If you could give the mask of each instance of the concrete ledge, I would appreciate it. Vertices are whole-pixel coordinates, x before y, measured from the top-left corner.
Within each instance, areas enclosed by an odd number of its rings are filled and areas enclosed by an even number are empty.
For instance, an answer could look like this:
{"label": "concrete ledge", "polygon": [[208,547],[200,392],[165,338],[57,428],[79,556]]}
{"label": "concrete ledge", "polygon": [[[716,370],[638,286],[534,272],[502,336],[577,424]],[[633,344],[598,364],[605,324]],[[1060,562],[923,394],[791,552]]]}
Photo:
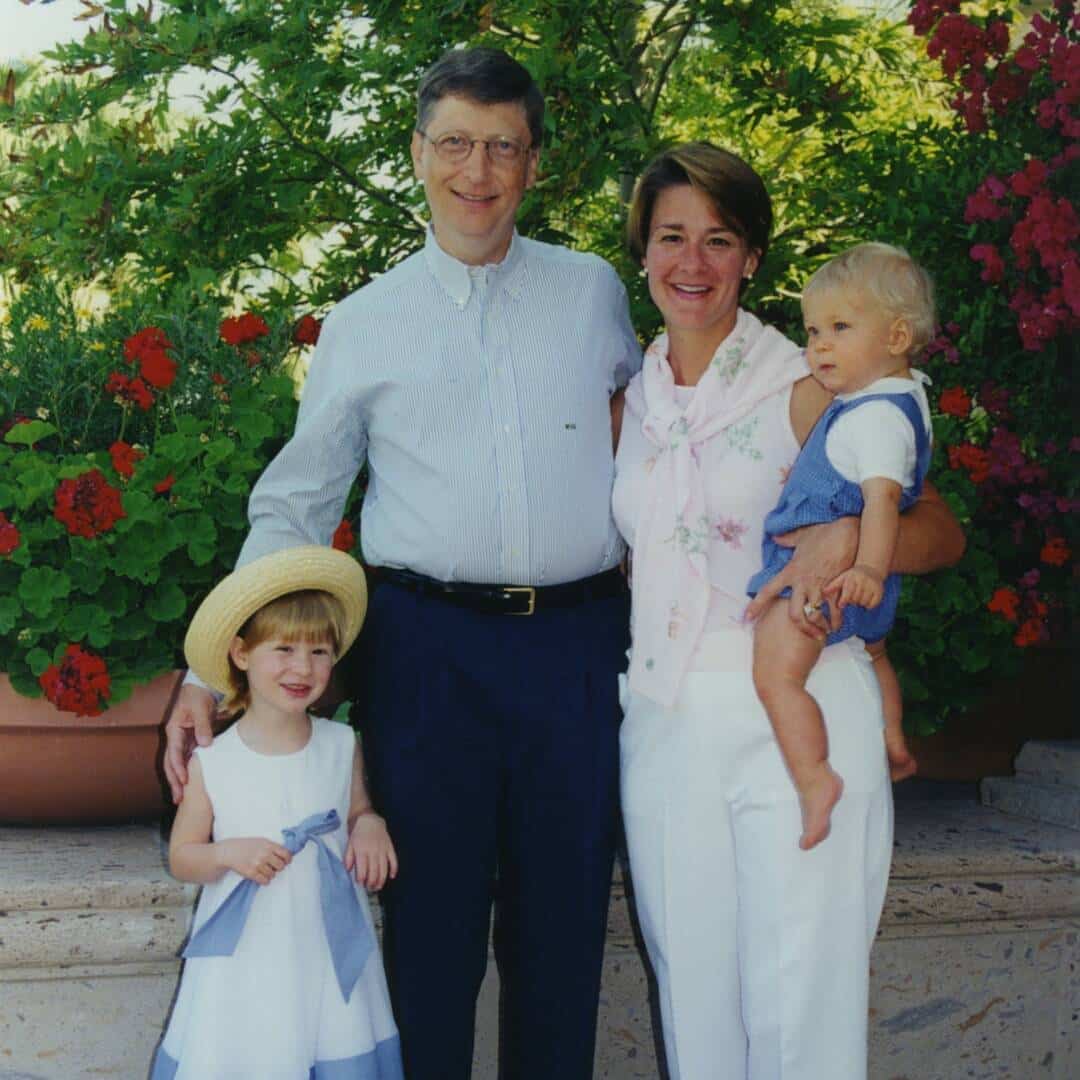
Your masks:
{"label": "concrete ledge", "polygon": [[1030,741],[1023,746],[1016,760],[1016,775],[1036,777],[1040,783],[1061,785],[1073,788],[1080,788],[1080,741],[1049,740],[1045,741]]}
{"label": "concrete ledge", "polygon": [[1036,742],[1026,743],[1017,758],[1015,777],[997,777],[985,779],[981,785],[981,802],[1003,812],[1080,830],[1080,741]]}
{"label": "concrete ledge", "polygon": [[[1065,1080],[1080,1074],[1076,1033],[1080,999],[1080,833],[1005,815],[971,801],[900,804],[893,875],[872,967],[871,1076],[876,1080],[955,1080],[973,1078]],[[111,829],[0,829],[0,1080],[75,1080],[101,1076],[143,1080],[174,992],[180,964],[175,957],[185,934],[195,890],[169,878],[157,829],[136,826]],[[658,1077],[645,963],[638,950],[629,892],[619,874],[613,887],[596,1064],[599,1080],[634,1080]],[[498,982],[492,963],[480,996],[475,1080],[494,1078]]]}

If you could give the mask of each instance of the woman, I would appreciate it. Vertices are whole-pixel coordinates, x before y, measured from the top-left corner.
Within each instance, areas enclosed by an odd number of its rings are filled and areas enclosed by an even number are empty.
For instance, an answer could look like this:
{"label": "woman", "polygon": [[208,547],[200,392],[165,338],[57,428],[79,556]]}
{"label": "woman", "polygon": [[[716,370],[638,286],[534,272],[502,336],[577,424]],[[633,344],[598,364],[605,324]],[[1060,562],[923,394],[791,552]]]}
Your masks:
{"label": "woman", "polygon": [[[745,618],[747,581],[760,565],[763,518],[775,503],[787,471],[830,397],[810,378],[799,348],[738,306],[740,292],[766,256],[773,213],[762,180],[741,158],[700,142],[665,151],[648,166],[635,191],[629,222],[630,247],[642,263],[665,326],[627,390],[616,463],[614,517],[633,550],[633,652],[623,696],[622,801],[638,913],[658,983],[666,1053],[672,1080],[854,1080],[865,1077],[869,953],[885,896],[892,842],[892,810],[877,684],[860,640],[826,647],[807,684],[825,713],[832,764],[846,781],[828,839],[809,852],[798,849],[799,803],[751,680],[752,626]],[[848,520],[806,531],[785,574],[754,605],[759,611],[780,588],[792,586],[791,610],[809,634],[824,635],[821,588],[852,560],[858,526]],[[958,558],[964,541],[945,506],[932,490],[904,520],[895,569],[923,573]]]}

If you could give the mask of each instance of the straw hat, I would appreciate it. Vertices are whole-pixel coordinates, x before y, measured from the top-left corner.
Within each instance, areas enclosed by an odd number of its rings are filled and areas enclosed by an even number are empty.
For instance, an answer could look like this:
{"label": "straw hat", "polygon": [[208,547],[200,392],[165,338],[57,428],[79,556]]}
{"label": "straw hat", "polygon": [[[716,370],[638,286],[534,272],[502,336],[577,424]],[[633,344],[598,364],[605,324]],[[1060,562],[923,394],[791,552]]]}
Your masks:
{"label": "straw hat", "polygon": [[367,605],[367,588],[363,570],[356,560],[342,551],[317,544],[289,548],[261,557],[234,570],[207,595],[193,617],[184,641],[184,652],[191,670],[213,689],[226,694],[229,689],[228,650],[236,634],[253,614],[271,601],[289,593],[304,590],[318,590],[328,592],[339,601],[345,613],[344,635],[339,648],[339,657],[352,645],[362,625]]}

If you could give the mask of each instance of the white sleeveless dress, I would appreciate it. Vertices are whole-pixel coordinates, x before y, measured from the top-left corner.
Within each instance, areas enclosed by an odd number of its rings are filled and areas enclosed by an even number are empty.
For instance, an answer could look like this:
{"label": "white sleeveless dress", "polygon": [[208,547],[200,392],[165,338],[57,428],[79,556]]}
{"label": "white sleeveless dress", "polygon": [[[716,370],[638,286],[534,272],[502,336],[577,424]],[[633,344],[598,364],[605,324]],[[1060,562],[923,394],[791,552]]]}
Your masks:
{"label": "white sleeveless dress", "polygon": [[[191,958],[186,961],[176,1002],[152,1070],[151,1080],[402,1080],[400,1050],[378,947],[373,949],[346,1003],[336,978],[324,931],[315,843],[308,843],[268,885],[257,890],[234,955]],[[247,748],[234,726],[197,752],[214,812],[213,840],[257,836],[281,842],[283,831],[313,815],[335,809],[342,825],[321,838],[338,858],[345,850],[355,736],[347,726],[313,717],[311,738],[304,748],[292,754],[268,756]],[[219,881],[203,887],[191,931],[195,934],[243,878],[231,870]],[[356,886],[367,927],[374,933],[366,894]]]}

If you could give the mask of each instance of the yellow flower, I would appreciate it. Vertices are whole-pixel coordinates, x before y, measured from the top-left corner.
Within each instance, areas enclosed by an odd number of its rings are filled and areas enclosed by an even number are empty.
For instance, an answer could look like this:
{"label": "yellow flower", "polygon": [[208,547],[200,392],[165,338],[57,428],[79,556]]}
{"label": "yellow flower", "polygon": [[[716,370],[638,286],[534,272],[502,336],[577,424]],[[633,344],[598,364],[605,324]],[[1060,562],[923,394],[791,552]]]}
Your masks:
{"label": "yellow flower", "polygon": [[88,347],[91,351],[100,352],[105,351],[107,347],[104,343],[99,341],[96,341],[91,343]]}
{"label": "yellow flower", "polygon": [[40,315],[34,313],[27,321],[25,325],[25,329],[30,330],[43,331],[49,329],[49,321]]}

